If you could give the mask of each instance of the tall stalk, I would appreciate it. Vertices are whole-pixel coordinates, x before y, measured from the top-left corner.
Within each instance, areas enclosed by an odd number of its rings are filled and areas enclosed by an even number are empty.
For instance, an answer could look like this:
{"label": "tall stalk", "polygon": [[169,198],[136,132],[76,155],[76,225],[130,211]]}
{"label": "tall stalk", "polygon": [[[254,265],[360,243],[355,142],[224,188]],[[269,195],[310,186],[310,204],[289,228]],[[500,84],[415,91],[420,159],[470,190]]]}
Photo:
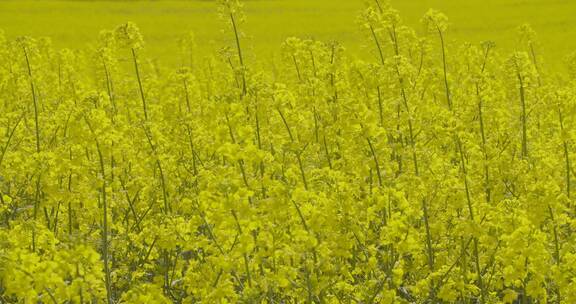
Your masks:
{"label": "tall stalk", "polygon": [[23,50],[26,61],[27,69],[30,85],[32,95],[33,99],[34,115],[35,130],[36,146],[36,152],[39,153],[40,151],[40,137],[39,116],[38,103],[35,85],[33,76],[29,57],[28,52],[25,46],[23,46]]}
{"label": "tall stalk", "polygon": [[148,117],[147,104],[143,88],[138,61],[137,56],[136,50],[133,48],[131,48],[131,52],[136,74],[139,87],[139,91],[142,103],[143,110],[145,121],[148,121]]}
{"label": "tall stalk", "polygon": [[[306,176],[301,156],[301,154],[305,151],[307,144],[301,151],[295,152],[295,154],[298,164],[300,171],[303,184],[305,189],[308,190],[308,185]],[[281,118],[289,136],[292,143],[295,143],[295,140],[293,136],[289,125],[285,117],[285,116],[279,107],[278,106],[277,110]]]}
{"label": "tall stalk", "polygon": [[383,65],[385,64],[385,60],[382,47],[381,46],[381,45],[375,30],[371,24],[370,26],[370,30],[375,43],[377,47],[378,52],[381,64]]}
{"label": "tall stalk", "polygon": [[[196,155],[197,154],[196,149],[194,144],[192,128],[190,124],[191,123],[187,123],[185,124],[188,137],[189,144],[191,152],[192,162],[194,175],[197,176],[198,174],[197,158]],[[190,98],[188,90],[188,85],[186,79],[184,79],[183,82],[183,88],[185,96],[186,105],[186,109],[188,114],[191,114],[191,109]]]}
{"label": "tall stalk", "polygon": [[[455,134],[458,149],[460,157],[461,168],[461,172],[465,189],[466,199],[468,209],[469,213],[470,221],[475,224],[475,219],[470,190],[468,179],[468,174],[461,140]],[[478,284],[480,291],[480,303],[484,303],[485,301],[486,292],[484,287],[482,275],[482,270],[480,264],[479,243],[477,237],[473,236],[473,256],[476,269]]]}
{"label": "tall stalk", "polygon": [[[254,110],[255,120],[255,129],[258,149],[261,150],[263,149],[261,134],[261,129],[258,111],[258,95],[256,95],[256,102]],[[266,195],[266,189],[264,181],[265,171],[266,166],[265,168],[264,160],[261,160],[259,166],[262,195],[264,198]]]}
{"label": "tall stalk", "polygon": [[238,59],[240,64],[242,81],[242,96],[245,96],[247,92],[246,76],[245,71],[245,67],[243,55],[241,46],[239,30],[238,30],[236,18],[233,12],[230,12],[229,15],[230,19],[233,29],[236,47],[237,51]]}
{"label": "tall stalk", "polygon": [[521,124],[522,132],[521,147],[522,157],[528,157],[528,150],[527,127],[527,114],[526,97],[526,93],[525,80],[522,74],[521,68],[517,62],[518,58],[515,58],[514,62],[516,70],[516,74],[519,85],[519,91],[521,107]]}
{"label": "tall stalk", "polygon": [[558,115],[559,123],[561,134],[563,150],[565,162],[565,184],[566,189],[565,189],[567,197],[571,197],[571,170],[572,172],[571,165],[570,156],[568,143],[566,139],[564,139],[563,135],[565,131],[564,123],[563,112],[559,104],[558,111]]}
{"label": "tall stalk", "polygon": [[112,293],[110,269],[109,263],[108,230],[108,220],[107,216],[108,212],[107,210],[108,206],[106,190],[107,186],[106,175],[103,155],[102,152],[99,140],[94,130],[87,117],[84,118],[90,130],[93,135],[97,150],[99,160],[100,172],[102,176],[101,194],[102,198],[102,229],[101,233],[102,249],[102,256],[104,264],[105,280],[106,293],[107,303],[110,304],[114,303]]}
{"label": "tall stalk", "polygon": [[14,126],[9,133],[5,145],[4,143],[4,147],[0,148],[2,149],[0,152],[0,169],[2,164],[2,163],[9,146],[14,135],[20,123],[24,117],[24,112],[17,120]]}
{"label": "tall stalk", "polygon": [[447,63],[446,50],[444,38],[444,34],[443,32],[437,24],[437,29],[441,44],[442,61],[443,67],[443,73],[447,103],[450,110],[452,110],[452,104],[451,95],[448,78],[447,73]]}
{"label": "tall stalk", "polygon": [[144,131],[150,147],[153,154],[155,158],[155,162],[157,167],[159,171],[164,207],[163,213],[168,214],[171,212],[171,205],[169,201],[169,197],[167,187],[166,180],[163,169],[157,149],[153,142],[152,136],[149,132],[148,128],[144,125]]}
{"label": "tall stalk", "polygon": [[[484,119],[484,102],[481,95],[480,85],[478,81],[475,84],[476,89],[478,116],[479,123],[479,127],[481,138],[482,151],[484,158],[484,162],[483,166],[484,170],[484,179],[485,197],[487,202],[491,202],[491,196],[490,175],[488,161],[488,157],[486,135]],[[488,44],[485,51],[484,55],[484,59],[481,68],[481,75],[484,73],[488,59],[489,54],[492,46]]]}
{"label": "tall stalk", "polygon": [[374,161],[378,179],[379,185],[381,188],[383,185],[383,181],[381,173],[379,161],[374,147],[369,137],[366,137],[367,140],[373,160]]}
{"label": "tall stalk", "polygon": [[[31,92],[33,101],[34,115],[36,153],[39,154],[41,150],[40,135],[39,118],[38,99],[37,97],[34,79],[32,72],[29,56],[25,45],[22,46],[26,62],[27,69]],[[33,219],[36,220],[39,206],[40,204],[41,188],[41,184],[40,180],[41,176],[41,172],[37,178],[35,187],[34,204],[33,215]],[[35,228],[33,228],[32,235],[32,251],[35,251],[36,243],[36,233]]]}
{"label": "tall stalk", "polygon": [[521,75],[518,75],[518,79],[520,84],[520,95],[522,112],[521,116],[522,128],[522,155],[525,157],[529,156],[528,155],[527,132],[527,118],[526,105],[525,90],[524,83],[523,79]]}
{"label": "tall stalk", "polygon": [[106,88],[109,99],[112,105],[113,111],[111,118],[112,116],[112,122],[114,122],[114,117],[117,113],[118,109],[115,101],[113,85],[109,69],[107,64],[104,58],[102,58],[104,71],[105,72]]}

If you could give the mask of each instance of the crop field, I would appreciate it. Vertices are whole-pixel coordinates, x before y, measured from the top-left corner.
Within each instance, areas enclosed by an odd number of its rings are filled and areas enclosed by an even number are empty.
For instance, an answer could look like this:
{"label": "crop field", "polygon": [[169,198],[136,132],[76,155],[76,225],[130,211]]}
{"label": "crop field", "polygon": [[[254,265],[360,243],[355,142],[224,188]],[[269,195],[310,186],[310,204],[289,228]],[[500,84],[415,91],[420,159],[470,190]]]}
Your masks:
{"label": "crop field", "polygon": [[[36,0],[0,0],[0,27],[8,37],[26,36],[37,37],[50,37],[56,48],[71,48],[80,50],[96,43],[98,33],[104,28],[112,28],[129,20],[138,25],[146,39],[147,45],[144,51],[148,58],[173,66],[181,63],[177,55],[180,37],[193,33],[197,40],[196,53],[200,56],[212,55],[226,45],[220,20],[216,18],[217,10],[214,1],[158,0],[154,1]],[[567,0],[397,0],[391,3],[400,13],[404,22],[418,31],[423,31],[420,20],[429,8],[439,9],[450,18],[451,32],[448,38],[451,42],[468,42],[477,43],[487,40],[495,41],[497,49],[513,51],[517,41],[515,28],[528,21],[538,34],[541,51],[545,53],[546,64],[554,68],[560,68],[564,57],[576,48],[576,2]],[[311,38],[323,41],[338,40],[347,50],[348,55],[366,58],[372,45],[368,43],[358,24],[358,14],[365,7],[364,0],[253,0],[245,2],[246,22],[244,28],[245,52],[248,60],[262,61],[260,57],[278,57],[279,45],[290,36]]]}
{"label": "crop field", "polygon": [[576,303],[576,206],[575,197],[576,97],[575,6],[570,1],[366,1],[149,1],[42,1],[0,1],[0,158],[0,303],[128,303],[190,303],[501,304]]}

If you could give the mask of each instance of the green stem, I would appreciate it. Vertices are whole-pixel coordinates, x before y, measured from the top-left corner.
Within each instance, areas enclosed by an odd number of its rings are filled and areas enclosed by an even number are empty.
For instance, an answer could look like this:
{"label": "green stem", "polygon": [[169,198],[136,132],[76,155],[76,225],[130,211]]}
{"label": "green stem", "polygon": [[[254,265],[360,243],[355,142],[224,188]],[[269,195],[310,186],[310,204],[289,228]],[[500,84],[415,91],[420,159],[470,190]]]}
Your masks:
{"label": "green stem", "polygon": [[559,105],[558,112],[559,122],[562,140],[564,154],[566,171],[565,177],[566,183],[566,193],[569,198],[571,195],[571,164],[568,143],[562,136],[564,132],[564,122],[562,110],[560,106]]}
{"label": "green stem", "polygon": [[446,51],[444,39],[444,35],[441,29],[437,26],[437,28],[441,43],[442,58],[443,68],[443,72],[445,87],[447,101],[449,109],[452,110],[452,103],[450,90],[448,78],[447,73],[447,64]]}
{"label": "green stem", "polygon": [[113,90],[113,86],[109,70],[105,60],[103,58],[103,66],[105,74],[106,80],[106,85],[107,93],[113,108],[112,119],[112,121],[114,121],[114,117],[118,110],[117,109],[117,104],[116,106]]}
{"label": "green stem", "polygon": [[383,186],[383,182],[378,159],[373,145],[370,139],[368,137],[366,138],[370,149],[375,165],[380,188],[381,187]]}
{"label": "green stem", "polygon": [[[460,155],[461,169],[462,174],[465,188],[465,192],[470,219],[471,223],[475,223],[475,219],[474,214],[470,192],[470,187],[469,187],[467,171],[463,149],[461,141],[455,133],[455,137],[457,144],[458,150]],[[473,237],[474,252],[473,252],[477,274],[478,286],[481,292],[480,297],[480,303],[485,303],[485,299],[486,291],[485,291],[482,277],[481,272],[480,260],[478,246],[478,238],[474,236]]]}
{"label": "green stem", "polygon": [[0,167],[1,167],[5,154],[7,151],[11,141],[18,127],[24,116],[24,114],[22,114],[18,119],[16,122],[16,123],[12,129],[9,134],[6,142],[0,153]]}
{"label": "green stem", "polygon": [[86,122],[90,130],[94,137],[99,159],[100,170],[102,175],[102,184],[101,188],[102,200],[102,211],[103,213],[101,239],[102,237],[102,255],[104,264],[105,278],[105,283],[107,298],[107,303],[110,304],[114,303],[112,296],[112,291],[109,261],[108,234],[108,226],[107,209],[108,207],[106,191],[107,186],[105,170],[104,160],[100,144],[95,132],[90,123],[87,117],[85,117]]}
{"label": "green stem", "polygon": [[240,42],[239,32],[237,26],[235,17],[233,13],[230,13],[230,18],[234,33],[237,51],[241,69],[242,75],[241,73],[242,79],[242,96],[246,95],[247,91],[246,77],[245,72],[244,58],[243,57],[242,50]]}
{"label": "green stem", "polygon": [[31,91],[33,99],[34,113],[35,126],[36,144],[36,152],[39,153],[40,151],[40,138],[39,121],[39,117],[38,102],[36,93],[35,84],[33,78],[30,62],[28,54],[26,47],[23,47],[23,51],[25,56],[27,67],[28,74],[30,83]]}
{"label": "green stem", "polygon": [[134,48],[131,49],[133,61],[136,73],[138,83],[139,87],[139,91],[142,103],[145,121],[147,121],[148,117],[147,104],[144,92],[140,74],[136,51]]}
{"label": "green stem", "polygon": [[382,48],[378,38],[374,29],[372,25],[370,25],[370,30],[377,48],[379,55],[382,66],[383,65],[385,64],[385,60]]}
{"label": "green stem", "polygon": [[520,86],[519,85],[520,95],[521,106],[522,112],[521,116],[522,130],[522,156],[524,157],[528,157],[527,131],[527,121],[526,102],[524,82],[524,80],[519,71],[517,75]]}

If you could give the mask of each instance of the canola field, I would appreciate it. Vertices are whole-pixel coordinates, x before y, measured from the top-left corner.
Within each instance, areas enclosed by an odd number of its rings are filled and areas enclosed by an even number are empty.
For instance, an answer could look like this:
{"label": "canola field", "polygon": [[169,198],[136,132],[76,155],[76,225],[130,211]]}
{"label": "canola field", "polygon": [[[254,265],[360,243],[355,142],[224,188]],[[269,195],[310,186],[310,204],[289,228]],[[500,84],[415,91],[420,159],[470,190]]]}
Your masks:
{"label": "canola field", "polygon": [[[48,20],[50,6],[75,8],[100,2],[1,2],[0,60],[0,303],[423,303],[511,304],[576,303],[576,209],[575,196],[576,86],[576,53],[570,52],[570,30],[537,32],[537,27],[521,22],[509,27],[471,30],[479,20],[460,16],[452,20],[439,10],[427,9],[416,19],[417,7],[441,3],[432,1],[398,3],[406,17],[384,0],[372,0],[352,11],[340,8],[341,17],[298,23],[298,12],[291,12],[294,24],[277,33],[250,24],[251,14],[258,16],[257,6],[282,7],[286,2],[222,0],[201,2],[168,2],[164,5],[191,5],[207,8],[200,18],[212,30],[195,36],[181,26],[189,19],[174,18],[174,33],[167,33],[167,23],[155,28],[149,15],[118,23],[114,14],[68,16],[85,19],[90,29],[74,28],[67,32]],[[570,24],[568,14],[569,2],[521,1],[514,6],[534,12],[557,12],[557,20]],[[39,19],[16,22],[22,15],[3,9],[26,4],[30,13],[37,8]],[[280,38],[273,56],[251,30]],[[505,22],[514,23],[521,11],[495,11],[495,16],[512,16]],[[110,6],[128,7],[136,2],[109,2]],[[164,4],[159,2],[137,2],[143,8]],[[447,1],[446,11],[456,10],[456,1]],[[496,41],[482,38],[494,30]],[[547,52],[553,40],[560,48]],[[82,37],[98,27],[93,37]],[[269,15],[270,23],[282,22]]]}
{"label": "canola field", "polygon": [[[178,53],[180,49],[179,41],[183,36],[194,33],[197,43],[195,53],[201,57],[213,55],[225,45],[227,35],[222,33],[222,22],[216,17],[217,7],[214,0],[107,0],[0,0],[0,27],[11,39],[20,36],[49,37],[56,48],[84,49],[94,44],[100,31],[130,21],[138,25],[146,38],[147,45],[143,51],[149,59],[159,61],[162,66],[176,66],[182,63]],[[552,68],[562,69],[563,58],[576,48],[576,2],[568,0],[394,0],[390,3],[399,11],[405,24],[420,32],[424,30],[420,20],[429,8],[439,9],[450,18],[451,27],[448,39],[451,43],[494,41],[497,49],[514,51],[517,44],[516,27],[528,22],[538,34],[541,52],[545,53],[544,63]],[[245,55],[248,60],[258,61],[279,56],[279,45],[288,37],[312,38],[323,41],[337,40],[346,48],[348,56],[367,58],[370,54],[372,45],[366,41],[365,34],[358,25],[358,15],[365,7],[366,0],[247,0],[245,4],[246,22],[243,28]]]}

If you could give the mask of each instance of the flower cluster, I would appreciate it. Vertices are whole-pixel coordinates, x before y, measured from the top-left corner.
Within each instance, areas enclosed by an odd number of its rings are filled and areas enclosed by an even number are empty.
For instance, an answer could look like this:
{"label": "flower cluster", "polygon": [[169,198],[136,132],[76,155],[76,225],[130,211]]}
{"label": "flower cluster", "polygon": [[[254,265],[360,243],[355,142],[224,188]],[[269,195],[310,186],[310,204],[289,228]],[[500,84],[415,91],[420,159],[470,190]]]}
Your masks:
{"label": "flower cluster", "polygon": [[493,43],[451,44],[447,17],[432,10],[423,19],[427,31],[421,36],[403,24],[396,10],[377,0],[359,18],[374,53],[374,59],[351,59],[338,43],[289,37],[281,48],[281,58],[271,67],[263,67],[244,56],[241,41],[242,7],[237,0],[219,1],[233,40],[233,55],[195,58],[193,35],[182,39],[182,68],[161,71],[140,52],[144,45],[139,29],[130,23],[102,33],[96,48],[80,52],[52,49],[48,40],[6,39],[0,35],[0,302],[7,303],[545,303],[576,303],[576,205],[574,201],[574,146],[576,139],[576,85],[573,59],[570,79],[548,75],[539,60],[537,38],[527,25],[522,27],[520,47],[511,56],[497,52]]}

